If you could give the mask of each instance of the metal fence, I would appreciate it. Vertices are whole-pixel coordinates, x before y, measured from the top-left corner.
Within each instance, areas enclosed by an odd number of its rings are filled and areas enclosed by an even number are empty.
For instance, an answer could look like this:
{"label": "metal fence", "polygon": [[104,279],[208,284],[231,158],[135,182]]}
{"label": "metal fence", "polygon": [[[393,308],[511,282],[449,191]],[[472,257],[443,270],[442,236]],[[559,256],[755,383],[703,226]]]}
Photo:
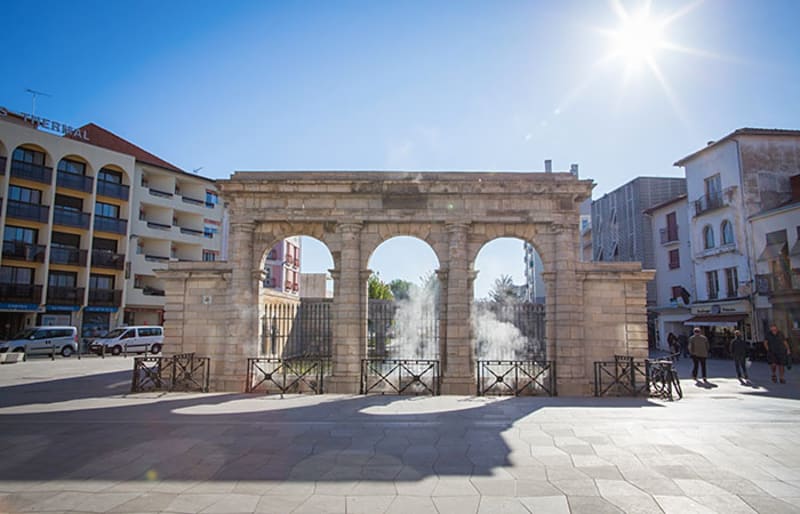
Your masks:
{"label": "metal fence", "polygon": [[440,365],[438,360],[403,360],[381,359],[363,359],[361,369],[361,394],[375,394],[422,395],[438,395],[440,391]]}
{"label": "metal fence", "polygon": [[522,302],[507,303],[488,301],[481,301],[473,303],[473,319],[475,339],[475,350],[478,360],[547,361],[545,335],[545,305],[540,303]]}
{"label": "metal fence", "polygon": [[477,364],[477,392],[478,396],[489,395],[512,395],[516,396],[541,395],[556,396],[556,366],[554,361],[522,361],[500,360],[493,361],[479,360]]}
{"label": "metal fence", "polygon": [[411,300],[386,300],[368,299],[368,327],[367,356],[371,359],[419,359],[436,360],[439,355],[439,324],[438,303],[434,294]]}
{"label": "metal fence", "polygon": [[194,391],[207,392],[209,388],[209,379],[210,357],[197,357],[193,352],[166,357],[162,356],[154,357],[135,357],[133,371],[131,392],[164,391]]}
{"label": "metal fence", "polygon": [[634,396],[649,395],[648,360],[637,361],[631,356],[614,355],[614,361],[594,361],[594,396]]}
{"label": "metal fence", "polygon": [[330,375],[330,360],[287,359],[268,357],[249,358],[247,364],[246,392],[251,393],[259,392],[267,394],[308,393],[322,394],[324,390],[324,377]]}
{"label": "metal fence", "polygon": [[303,299],[299,304],[265,304],[265,313],[262,319],[262,350],[264,354],[277,358],[290,359],[302,357],[329,358],[331,354],[332,326],[331,307],[332,303],[330,299],[321,299],[307,300]]}

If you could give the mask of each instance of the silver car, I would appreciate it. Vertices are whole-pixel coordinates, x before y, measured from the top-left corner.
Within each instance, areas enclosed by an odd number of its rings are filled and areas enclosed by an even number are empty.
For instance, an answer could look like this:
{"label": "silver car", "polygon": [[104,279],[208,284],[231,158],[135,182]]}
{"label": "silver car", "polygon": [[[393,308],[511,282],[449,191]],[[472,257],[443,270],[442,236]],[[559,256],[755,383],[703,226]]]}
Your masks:
{"label": "silver car", "polygon": [[77,328],[72,326],[36,326],[24,330],[9,341],[0,342],[0,353],[13,352],[25,352],[30,355],[35,354],[44,354],[59,353],[66,358],[78,351],[78,335]]}

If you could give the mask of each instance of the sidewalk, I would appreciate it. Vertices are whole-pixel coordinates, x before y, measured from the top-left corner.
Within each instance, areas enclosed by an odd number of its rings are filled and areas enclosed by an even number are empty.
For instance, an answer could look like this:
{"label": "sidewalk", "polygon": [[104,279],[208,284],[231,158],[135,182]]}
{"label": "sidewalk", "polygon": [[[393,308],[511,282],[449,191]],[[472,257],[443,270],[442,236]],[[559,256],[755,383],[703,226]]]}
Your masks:
{"label": "sidewalk", "polygon": [[[0,428],[4,445],[0,468],[0,512],[277,512],[399,513],[656,512],[675,513],[800,512],[800,370],[789,371],[787,385],[771,384],[766,363],[755,363],[751,369],[752,387],[737,382],[731,361],[709,361],[709,388],[683,379],[684,399],[676,402],[626,398],[513,398],[349,396],[336,395],[268,397],[239,394],[128,394],[131,359],[67,361],[61,368],[48,361],[0,366]],[[677,364],[682,377],[690,376],[690,360]]]}

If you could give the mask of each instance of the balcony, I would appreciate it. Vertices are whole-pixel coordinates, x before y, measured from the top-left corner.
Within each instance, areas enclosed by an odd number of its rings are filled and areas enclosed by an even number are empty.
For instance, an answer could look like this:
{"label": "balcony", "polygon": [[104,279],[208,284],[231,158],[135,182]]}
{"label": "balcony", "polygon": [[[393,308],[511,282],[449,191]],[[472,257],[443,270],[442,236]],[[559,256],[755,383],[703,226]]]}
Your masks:
{"label": "balcony", "polygon": [[127,201],[129,197],[129,186],[112,182],[98,180],[97,185],[97,194],[103,196]]}
{"label": "balcony", "polygon": [[205,234],[203,230],[199,230],[181,227],[179,231],[183,234],[193,235],[201,237]]}
{"label": "balcony", "polygon": [[95,215],[94,230],[119,234],[126,234],[127,230],[127,220]]}
{"label": "balcony", "polygon": [[203,200],[193,198],[185,196],[182,196],[182,202],[194,205],[203,206],[205,205],[205,201]]}
{"label": "balcony", "polygon": [[54,224],[84,229],[88,229],[90,224],[90,214],[56,205],[54,208]]}
{"label": "balcony", "polygon": [[7,207],[7,217],[12,218],[34,221],[42,223],[48,223],[49,219],[49,207],[44,205],[30,203],[13,200],[9,200]]}
{"label": "balcony", "polygon": [[659,229],[660,239],[661,244],[665,245],[679,241],[678,230],[678,225],[670,227]]}
{"label": "balcony", "polygon": [[730,205],[730,199],[736,186],[732,186],[720,191],[705,195],[694,201],[695,212],[695,216],[699,216],[708,212]]}
{"label": "balcony", "polygon": [[0,156],[0,175],[5,175],[7,159],[8,158]]}
{"label": "balcony", "polygon": [[88,176],[79,175],[61,171],[57,171],[57,181],[56,179],[57,186],[66,188],[87,193],[91,193],[93,185],[93,178]]}
{"label": "balcony", "polygon": [[46,184],[51,184],[53,168],[16,160],[12,160],[11,169],[11,176],[17,178],[38,182]]}
{"label": "balcony", "polygon": [[53,264],[58,264],[80,266],[86,266],[87,258],[88,251],[76,248],[62,247],[58,247],[52,246],[50,254],[50,262]]}
{"label": "balcony", "polygon": [[162,256],[147,254],[144,255],[146,261],[153,262],[169,262],[171,258]]}
{"label": "balcony", "polygon": [[85,288],[53,286],[49,286],[47,290],[47,304],[68,305],[82,305],[83,301]]}
{"label": "balcony", "polygon": [[38,304],[41,302],[42,290],[42,285],[5,283],[0,283],[0,301],[7,302],[33,303]]}
{"label": "balcony", "polygon": [[38,245],[26,243],[19,241],[3,241],[2,255],[4,259],[12,259],[30,262],[44,262],[45,253],[46,247],[43,245]]}
{"label": "balcony", "polygon": [[92,252],[92,261],[91,263],[93,267],[105,268],[119,270],[124,269],[124,254],[119,254],[109,250],[93,249]]}
{"label": "balcony", "polygon": [[165,291],[162,289],[155,288],[150,286],[145,286],[143,289],[143,294],[147,296],[165,296]]}
{"label": "balcony", "polygon": [[160,190],[151,187],[147,189],[149,189],[149,193],[153,196],[170,199],[174,196],[172,193],[166,191]]}
{"label": "balcony", "polygon": [[168,224],[166,224],[155,222],[147,221],[146,223],[147,227],[152,229],[159,230],[170,231],[172,226]]}
{"label": "balcony", "polygon": [[122,290],[102,289],[89,289],[89,297],[88,304],[95,306],[121,306]]}
{"label": "balcony", "polygon": [[800,292],[800,273],[792,272],[788,273],[766,274],[756,275],[756,284],[757,292],[762,295],[772,296],[776,294],[795,292]]}

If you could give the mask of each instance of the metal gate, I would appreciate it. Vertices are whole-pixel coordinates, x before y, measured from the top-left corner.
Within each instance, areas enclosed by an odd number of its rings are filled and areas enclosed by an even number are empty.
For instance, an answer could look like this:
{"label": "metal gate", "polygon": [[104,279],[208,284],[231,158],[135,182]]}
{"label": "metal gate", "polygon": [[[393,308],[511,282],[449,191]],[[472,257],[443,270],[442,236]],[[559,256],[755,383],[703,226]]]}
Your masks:
{"label": "metal gate", "polygon": [[303,358],[328,359],[331,355],[332,324],[331,313],[332,299],[301,299],[299,304],[265,304],[265,313],[262,319],[262,353],[273,358],[290,359]]}
{"label": "metal gate", "polygon": [[437,302],[433,301],[382,300],[368,299],[368,341],[367,356],[371,359],[416,359],[437,360],[439,355],[439,322]]}
{"label": "metal gate", "polygon": [[481,396],[486,395],[505,395],[524,396],[539,395],[556,396],[556,367],[554,361],[484,361],[477,361],[477,394]]}
{"label": "metal gate", "polygon": [[545,338],[545,304],[526,302],[498,302],[484,301],[474,303],[472,316],[475,339],[475,351],[477,360],[540,361],[547,361]]}

